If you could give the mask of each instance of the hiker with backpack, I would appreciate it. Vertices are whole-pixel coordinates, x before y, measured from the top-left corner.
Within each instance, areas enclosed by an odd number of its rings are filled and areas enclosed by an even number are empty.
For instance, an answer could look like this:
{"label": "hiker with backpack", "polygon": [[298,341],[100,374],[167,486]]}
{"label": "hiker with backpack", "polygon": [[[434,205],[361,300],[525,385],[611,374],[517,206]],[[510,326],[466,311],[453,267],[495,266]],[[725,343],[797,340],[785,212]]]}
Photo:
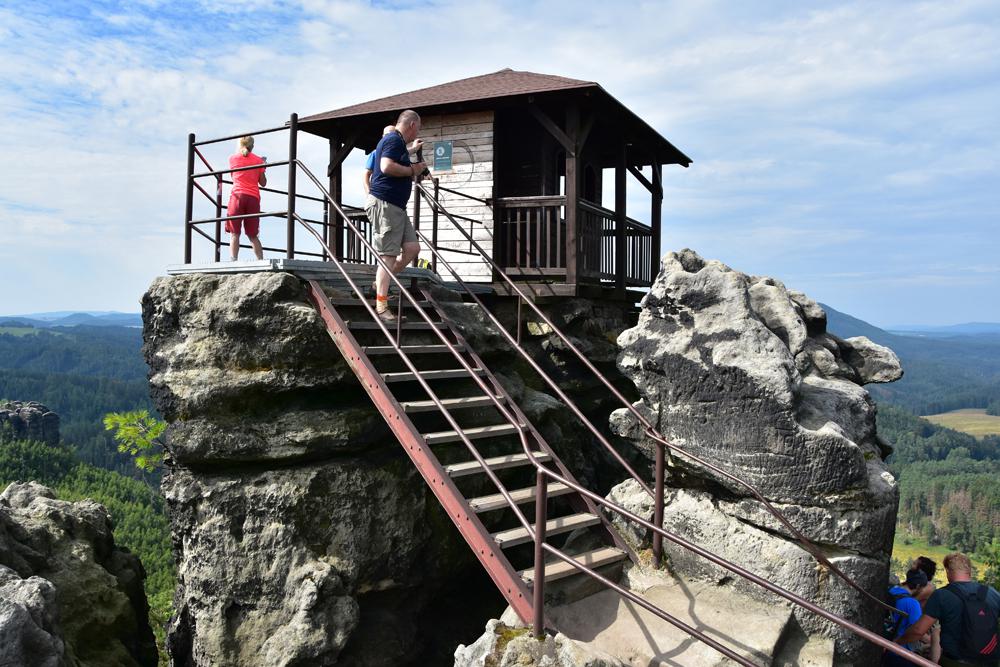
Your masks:
{"label": "hiker with backpack", "polygon": [[[928,582],[927,574],[920,569],[907,571],[906,580],[902,585],[892,586],[888,591],[889,598],[898,612],[890,613],[887,617],[884,626],[884,636],[900,643],[899,639],[921,618],[922,613],[920,604],[916,597],[920,590],[924,588]],[[890,651],[884,651],[881,663],[883,667],[905,667],[911,663],[904,658]],[[904,645],[909,651],[916,652],[920,647],[922,634]]]}
{"label": "hiker with backpack", "polygon": [[902,644],[919,640],[938,619],[941,624],[942,665],[946,667],[959,667],[965,665],[976,665],[980,667],[998,667],[1000,663],[1000,646],[998,642],[998,619],[1000,615],[1000,594],[993,588],[973,581],[971,561],[965,554],[951,553],[943,560],[949,585],[935,591],[927,601],[923,615],[895,641]]}

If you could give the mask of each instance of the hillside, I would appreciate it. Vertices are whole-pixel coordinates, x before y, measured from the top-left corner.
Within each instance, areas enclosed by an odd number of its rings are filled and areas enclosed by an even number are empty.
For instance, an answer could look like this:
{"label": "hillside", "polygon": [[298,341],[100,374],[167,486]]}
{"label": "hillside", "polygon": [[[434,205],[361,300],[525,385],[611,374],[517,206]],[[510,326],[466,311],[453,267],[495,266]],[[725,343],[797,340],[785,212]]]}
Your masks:
{"label": "hillside", "polygon": [[905,372],[903,379],[888,385],[868,387],[877,400],[901,406],[915,414],[931,414],[966,408],[987,408],[991,403],[1000,400],[1000,333],[980,332],[975,335],[933,336],[914,334],[891,333],[839,311],[827,305],[822,305],[828,316],[828,330],[840,337],[866,336],[875,342],[892,348],[900,358]]}

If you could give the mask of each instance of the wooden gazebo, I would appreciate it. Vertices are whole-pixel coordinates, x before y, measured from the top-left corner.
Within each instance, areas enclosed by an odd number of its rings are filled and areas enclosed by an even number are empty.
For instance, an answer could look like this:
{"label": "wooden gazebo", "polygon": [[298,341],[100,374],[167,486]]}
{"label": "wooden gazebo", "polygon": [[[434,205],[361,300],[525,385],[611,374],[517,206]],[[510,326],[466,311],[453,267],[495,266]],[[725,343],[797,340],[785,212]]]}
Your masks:
{"label": "wooden gazebo", "polygon": [[[374,150],[384,125],[393,123],[399,111],[411,108],[421,113],[427,160],[433,167],[439,201],[463,220],[476,221],[471,231],[481,246],[491,251],[498,269],[526,283],[536,295],[625,295],[627,288],[648,286],[657,273],[661,240],[662,166],[668,164],[690,165],[692,160],[595,82],[508,69],[396,95],[298,119],[298,129],[330,140],[329,191],[339,204],[343,203],[344,160],[353,149]],[[649,226],[627,216],[625,190],[629,172],[650,192]],[[466,280],[497,283],[494,268],[474,257],[466,256],[455,263]],[[459,247],[465,238],[435,221],[434,232],[438,248]],[[601,206],[604,169],[614,169],[615,201],[613,210]],[[352,260],[349,238],[338,229],[332,234],[338,259]],[[411,199],[411,214],[425,231],[431,225],[425,208],[424,218]]]}

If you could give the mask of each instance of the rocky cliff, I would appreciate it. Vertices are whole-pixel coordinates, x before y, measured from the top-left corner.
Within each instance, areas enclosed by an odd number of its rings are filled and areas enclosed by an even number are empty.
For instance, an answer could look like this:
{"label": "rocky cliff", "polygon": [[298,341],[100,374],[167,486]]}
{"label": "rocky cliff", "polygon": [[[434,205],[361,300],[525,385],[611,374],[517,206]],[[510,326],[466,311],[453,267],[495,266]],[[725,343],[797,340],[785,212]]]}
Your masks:
{"label": "rocky cliff", "polygon": [[58,414],[50,410],[44,405],[37,402],[7,401],[0,403],[0,442],[7,440],[27,440],[40,441],[52,445],[58,444],[60,436],[60,420]]}
{"label": "rocky cliff", "polygon": [[[891,351],[862,338],[840,339],[826,332],[825,314],[815,301],[771,278],[746,275],[688,250],[667,255],[650,293],[643,300],[638,325],[619,336],[619,369],[634,382],[642,398],[635,404],[670,441],[751,483],[822,549],[833,562],[868,590],[880,594],[886,581],[898,499],[896,484],[882,461],[890,450],[875,432],[875,406],[863,384],[893,381],[902,375],[898,359]],[[664,527],[782,586],[867,627],[875,627],[881,612],[821,566],[744,489],[679,455],[669,461]],[[777,603],[768,593],[665,541],[671,570],[684,578],[712,580]],[[803,632],[835,636],[840,664],[875,664],[878,658],[862,642],[799,609],[794,613]],[[611,418],[615,429],[653,457],[654,450],[629,412],[619,409]],[[652,516],[650,500],[633,483],[618,486],[611,496],[637,512]],[[637,541],[649,539],[632,530]]]}
{"label": "rocky cliff", "polygon": [[104,507],[88,499],[72,503],[56,499],[52,491],[34,482],[11,484],[0,497],[0,665],[44,667],[156,666],[157,655],[143,587],[145,573],[137,557],[114,545],[111,518]]}

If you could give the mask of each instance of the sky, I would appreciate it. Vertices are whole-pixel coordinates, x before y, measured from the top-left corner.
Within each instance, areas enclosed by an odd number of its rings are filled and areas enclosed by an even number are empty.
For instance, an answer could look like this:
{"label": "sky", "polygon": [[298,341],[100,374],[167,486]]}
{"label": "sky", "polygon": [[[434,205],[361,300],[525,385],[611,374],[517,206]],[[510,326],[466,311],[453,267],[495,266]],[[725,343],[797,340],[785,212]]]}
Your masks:
{"label": "sky", "polygon": [[[1000,5],[994,1],[914,2],[638,2],[634,3],[447,0],[439,2],[280,1],[255,0],[32,2],[0,0],[0,314],[61,310],[137,310],[149,282],[182,259],[186,136],[213,137],[280,125],[294,112],[306,115],[508,67],[598,82],[694,160],[689,169],[673,165],[664,170],[663,252],[688,247],[749,274],[770,275],[824,303],[880,326],[1000,320]],[[287,150],[285,135],[259,136],[257,152],[279,159]],[[319,174],[325,170],[325,145],[303,141],[302,156]],[[360,180],[348,178],[345,201],[361,204]],[[345,170],[360,173],[363,156],[356,150]],[[221,165],[232,147],[226,144],[208,158]],[[631,184],[628,199],[642,205],[641,186]]]}

